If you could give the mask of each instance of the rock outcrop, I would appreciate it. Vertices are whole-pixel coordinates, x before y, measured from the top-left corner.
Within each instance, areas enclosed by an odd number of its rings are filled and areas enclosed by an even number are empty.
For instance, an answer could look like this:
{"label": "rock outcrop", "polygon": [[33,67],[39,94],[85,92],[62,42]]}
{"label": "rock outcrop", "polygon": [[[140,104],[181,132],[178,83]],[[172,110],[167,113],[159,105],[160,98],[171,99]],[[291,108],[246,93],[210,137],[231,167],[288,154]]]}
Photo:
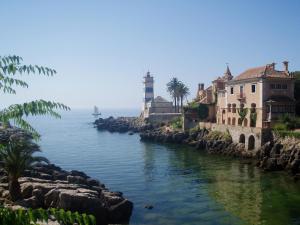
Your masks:
{"label": "rock outcrop", "polygon": [[141,132],[152,129],[154,127],[150,124],[146,124],[141,118],[135,117],[119,117],[117,118],[111,117],[105,119],[101,118],[97,119],[94,123],[95,127],[99,130],[106,130],[110,132],[117,132],[121,133],[130,132]]}
{"label": "rock outcrop", "polygon": [[[97,224],[105,224],[128,223],[133,209],[133,203],[123,197],[122,192],[112,192],[107,189],[105,185],[96,180],[91,178],[82,172],[74,170],[69,172],[64,170],[52,164],[51,165],[39,164],[31,170],[25,171],[24,177],[19,178],[23,200],[15,203],[24,207],[37,208],[61,208],[66,210],[75,211],[82,213],[93,214],[97,220]],[[0,197],[4,199],[8,199],[8,184],[1,181],[0,190]],[[1,180],[7,180],[5,173],[2,172]]]}

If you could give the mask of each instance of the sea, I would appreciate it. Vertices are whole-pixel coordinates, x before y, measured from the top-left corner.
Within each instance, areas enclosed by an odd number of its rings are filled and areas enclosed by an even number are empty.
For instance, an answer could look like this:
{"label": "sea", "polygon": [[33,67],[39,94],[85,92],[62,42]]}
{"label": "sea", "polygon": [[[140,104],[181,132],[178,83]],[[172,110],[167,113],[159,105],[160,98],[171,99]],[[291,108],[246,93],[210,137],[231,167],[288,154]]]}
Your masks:
{"label": "sea", "polygon": [[[50,161],[66,170],[82,170],[88,175],[101,181],[112,191],[121,191],[125,197],[134,203],[134,209],[129,224],[146,225],[237,225],[241,224],[258,225],[279,225],[300,224],[300,182],[296,182],[284,172],[264,172],[246,161],[242,161],[229,157],[207,154],[202,150],[198,150],[185,146],[141,142],[138,134],[131,135],[98,131],[93,124],[95,118],[92,114],[92,110],[74,110],[67,112],[62,112],[62,119],[54,119],[46,116],[29,118],[29,120],[42,136],[39,142],[43,153]],[[102,117],[115,116],[138,116],[140,112],[136,110],[123,110],[102,110]],[[151,205],[152,209],[144,208]]]}

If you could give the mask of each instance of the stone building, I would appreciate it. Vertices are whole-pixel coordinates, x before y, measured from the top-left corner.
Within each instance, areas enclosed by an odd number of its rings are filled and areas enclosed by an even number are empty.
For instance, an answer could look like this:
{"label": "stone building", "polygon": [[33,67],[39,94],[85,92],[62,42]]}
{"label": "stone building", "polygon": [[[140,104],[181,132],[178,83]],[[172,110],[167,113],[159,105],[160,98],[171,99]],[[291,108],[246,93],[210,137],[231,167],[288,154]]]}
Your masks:
{"label": "stone building", "polygon": [[173,119],[176,118],[182,114],[178,113],[175,113],[175,107],[173,106],[173,102],[167,100],[160,96],[154,97],[154,80],[153,76],[150,75],[150,72],[147,72],[146,76],[144,78],[144,95],[143,110],[142,114],[143,118],[149,121],[150,122],[160,123],[161,122],[168,122]]}
{"label": "stone building", "polygon": [[232,79],[225,82],[225,87],[217,92],[218,98],[216,109],[217,125],[224,125],[231,132],[233,139],[237,142],[244,143],[249,150],[256,148],[265,142],[264,138],[264,134],[282,114],[289,114],[294,116],[295,112],[294,87],[294,79],[288,70],[288,62],[283,62],[284,70],[277,70],[274,63],[259,67],[249,69]]}

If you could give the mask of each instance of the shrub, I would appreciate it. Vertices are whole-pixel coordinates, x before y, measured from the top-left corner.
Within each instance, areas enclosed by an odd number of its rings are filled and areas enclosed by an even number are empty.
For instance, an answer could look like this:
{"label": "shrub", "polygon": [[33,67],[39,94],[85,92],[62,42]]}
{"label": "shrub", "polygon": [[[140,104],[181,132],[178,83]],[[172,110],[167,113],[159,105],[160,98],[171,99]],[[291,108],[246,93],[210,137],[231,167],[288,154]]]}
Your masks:
{"label": "shrub", "polygon": [[286,137],[293,137],[299,139],[300,139],[300,132],[289,131],[285,130],[276,130],[275,133],[279,136],[283,138]]}
{"label": "shrub", "polygon": [[286,125],[286,127],[288,130],[298,128],[300,127],[300,118],[298,117],[294,117],[288,114],[286,114],[282,115],[279,119],[279,122]]}
{"label": "shrub", "polygon": [[174,129],[182,129],[183,125],[183,121],[182,117],[177,117],[179,118],[174,119],[170,122],[170,126]]}
{"label": "shrub", "polygon": [[274,130],[279,131],[280,130],[281,131],[285,130],[286,131],[287,129],[287,125],[283,123],[276,123],[273,127]]}
{"label": "shrub", "polygon": [[197,125],[196,127],[189,129],[189,133],[194,133],[199,131],[200,129],[201,128]]}
{"label": "shrub", "polygon": [[228,141],[232,141],[232,138],[229,132],[229,131],[224,132],[216,131],[211,131],[205,138],[208,140],[219,140]]}

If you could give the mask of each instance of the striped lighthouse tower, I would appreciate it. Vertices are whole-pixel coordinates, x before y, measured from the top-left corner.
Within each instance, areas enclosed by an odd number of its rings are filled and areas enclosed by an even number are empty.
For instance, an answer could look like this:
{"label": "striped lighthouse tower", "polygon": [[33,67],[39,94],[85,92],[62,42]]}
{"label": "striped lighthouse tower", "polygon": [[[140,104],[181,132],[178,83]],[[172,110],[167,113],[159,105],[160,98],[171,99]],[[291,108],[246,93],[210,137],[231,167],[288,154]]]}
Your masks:
{"label": "striped lighthouse tower", "polygon": [[149,70],[144,78],[144,109],[145,111],[147,103],[153,100],[154,98],[154,80],[152,75],[151,77]]}

